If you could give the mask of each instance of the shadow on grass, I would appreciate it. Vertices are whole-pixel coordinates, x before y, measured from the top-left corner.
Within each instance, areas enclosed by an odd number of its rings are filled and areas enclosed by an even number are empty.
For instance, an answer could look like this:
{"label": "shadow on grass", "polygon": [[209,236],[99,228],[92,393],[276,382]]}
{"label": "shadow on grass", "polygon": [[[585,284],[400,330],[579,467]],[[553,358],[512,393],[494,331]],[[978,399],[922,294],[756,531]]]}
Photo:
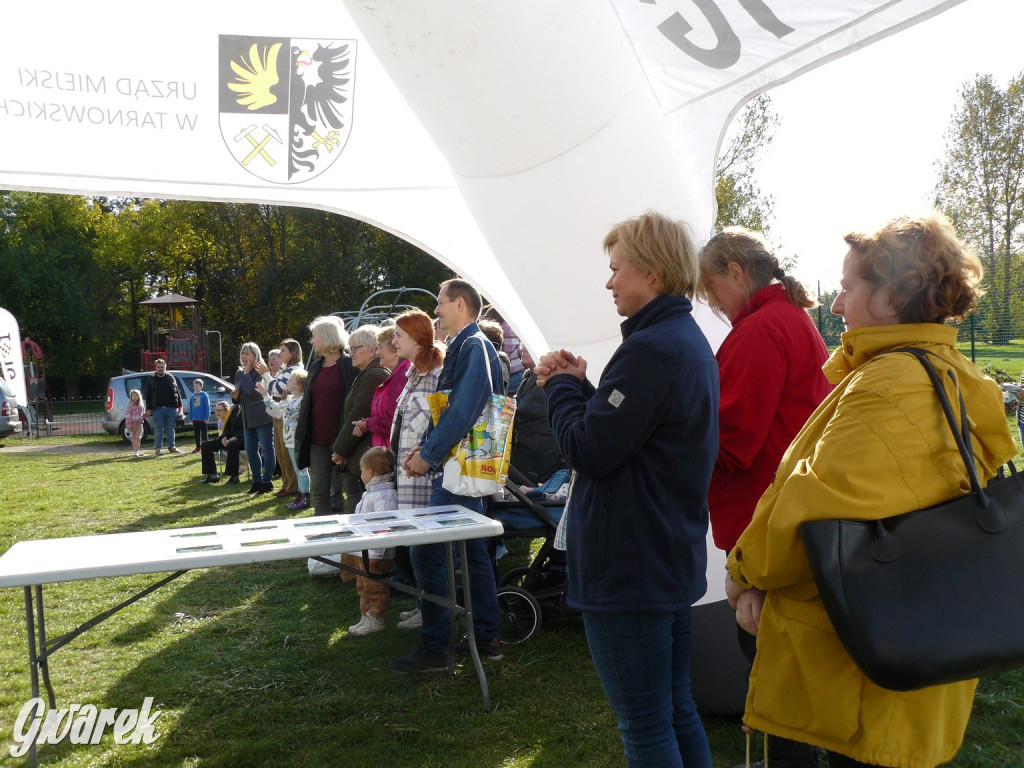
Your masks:
{"label": "shadow on grass", "polygon": [[[388,661],[409,652],[418,642],[418,633],[393,628],[399,611],[413,606],[408,598],[393,601],[388,630],[362,639],[349,636],[345,627],[359,617],[354,585],[335,579],[311,580],[301,560],[209,571],[178,587],[165,588],[149,619],[117,633],[109,640],[127,651],[156,644],[155,651],[118,676],[105,692],[89,699],[99,707],[138,707],[148,695],[164,713],[158,741],[144,750],[128,747],[88,747],[103,764],[152,767],[200,763],[205,766],[329,765],[340,761],[353,766],[369,766],[386,761],[391,766],[500,766],[517,753],[554,753],[535,764],[604,766],[621,763],[617,734],[587,656],[581,625],[576,621],[554,628],[545,641],[508,649],[505,660],[486,665],[495,709],[486,715],[472,665],[459,666],[454,677],[439,671],[400,676],[385,669]],[[552,664],[558,668],[556,686],[572,680],[572,701],[549,695],[543,677]],[[95,670],[102,679],[116,671]]]}
{"label": "shadow on grass", "polygon": [[[387,630],[368,637],[349,637],[346,627],[358,618],[358,600],[353,583],[308,577],[303,559],[193,572],[129,609],[124,620],[92,642],[116,649],[105,658],[125,658],[125,669],[92,668],[88,646],[55,658],[52,672],[61,707],[61,678],[66,672],[83,693],[82,701],[105,707],[139,707],[147,695],[154,698],[153,709],[164,712],[155,726],[161,737],[149,747],[118,746],[107,737],[99,746],[43,747],[42,764],[82,764],[158,768],[162,766],[301,766],[343,764],[354,766],[485,768],[540,766],[621,766],[624,760],[615,722],[591,663],[581,622],[577,616],[546,622],[538,635],[527,643],[507,647],[503,661],[485,663],[493,710],[484,714],[480,690],[471,663],[459,661],[455,676],[440,671],[401,675],[386,670],[387,661],[406,654],[419,642],[418,632],[395,629],[398,613],[414,605],[408,596],[392,599]],[[718,767],[741,762],[742,744],[736,721],[705,718]],[[130,611],[145,610],[147,617],[136,622]],[[78,662],[89,668],[83,679]]]}

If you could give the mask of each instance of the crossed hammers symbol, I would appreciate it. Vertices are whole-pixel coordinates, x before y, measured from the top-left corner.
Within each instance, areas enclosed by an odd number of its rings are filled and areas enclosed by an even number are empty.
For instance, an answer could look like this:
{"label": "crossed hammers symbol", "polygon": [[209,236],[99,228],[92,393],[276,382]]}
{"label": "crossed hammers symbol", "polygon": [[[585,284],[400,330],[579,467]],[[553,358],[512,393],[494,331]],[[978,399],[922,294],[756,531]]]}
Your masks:
{"label": "crossed hammers symbol", "polygon": [[272,140],[283,144],[277,132],[271,126],[264,124],[263,128],[265,135],[261,140],[257,140],[251,133],[258,127],[254,124],[252,124],[242,130],[235,138],[236,143],[246,138],[254,149],[242,160],[242,165],[247,166],[256,156],[262,156],[270,166],[274,166],[276,162],[267,152],[265,148]]}

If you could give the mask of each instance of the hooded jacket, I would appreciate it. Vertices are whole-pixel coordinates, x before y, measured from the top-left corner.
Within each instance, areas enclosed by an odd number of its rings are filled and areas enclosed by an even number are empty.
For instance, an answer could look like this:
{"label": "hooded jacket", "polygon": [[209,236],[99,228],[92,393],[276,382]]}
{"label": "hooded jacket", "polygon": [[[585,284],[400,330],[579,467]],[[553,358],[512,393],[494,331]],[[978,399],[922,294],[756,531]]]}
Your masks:
{"label": "hooded jacket", "polygon": [[[939,357],[931,360],[941,375],[949,367],[955,371],[971,422],[971,435],[979,475],[985,483],[1015,451],[1002,408],[999,388],[954,348],[956,329],[938,324],[902,324],[863,328],[842,334],[842,344],[823,368],[836,387],[811,416],[782,459],[775,480],[758,503],[753,518],[730,555],[727,566],[734,581],[767,591],[757,638],[757,654],[751,674],[744,722],[755,729],[825,748],[874,765],[929,768],[952,759],[961,744],[972,707],[975,679],[903,693],[884,689],[868,680],[845,651],[823,607],[798,530],[800,522],[818,519],[878,519],[934,505],[971,492],[967,473],[926,371],[911,354],[878,354],[902,346],[918,346]],[[946,389],[955,412],[959,407],[950,382]]]}

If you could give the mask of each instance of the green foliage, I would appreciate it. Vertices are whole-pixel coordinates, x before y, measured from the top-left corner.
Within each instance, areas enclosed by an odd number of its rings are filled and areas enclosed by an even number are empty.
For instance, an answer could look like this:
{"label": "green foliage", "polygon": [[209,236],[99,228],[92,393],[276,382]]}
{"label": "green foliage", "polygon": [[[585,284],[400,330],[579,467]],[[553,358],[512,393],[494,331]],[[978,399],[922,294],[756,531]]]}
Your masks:
{"label": "green foliage", "polygon": [[306,343],[308,323],[319,314],[358,309],[368,295],[382,288],[407,286],[431,289],[453,274],[436,260],[408,242],[365,223],[325,211],[278,206],[117,198],[90,198],[6,192],[0,196],[0,303],[18,317],[23,333],[40,343],[47,355],[48,376],[105,375],[139,365],[138,350],[145,346],[147,312],[138,302],[169,291],[198,299],[206,328],[221,331],[227,371],[241,342],[255,340],[266,350],[290,335]]}
{"label": "green foliage", "polygon": [[977,320],[987,340],[997,343],[1024,336],[1024,199],[1024,76],[1023,72],[1002,90],[994,83],[991,75],[983,75],[964,85],[961,92],[961,103],[954,114],[947,132],[946,155],[940,163],[940,177],[936,188],[937,204],[951,217],[964,239],[978,250],[986,270],[984,285],[986,293],[977,313]]}
{"label": "green foliage", "polygon": [[758,155],[771,144],[774,131],[779,123],[778,115],[773,111],[770,96],[763,94],[750,101],[730,128],[725,145],[719,156],[717,167],[716,190],[717,212],[715,226],[716,232],[727,226],[741,226],[766,234],[770,232],[774,202],[772,197],[761,192],[754,179],[755,165]]}
{"label": "green foliage", "polygon": [[0,228],[5,234],[0,255],[0,303],[22,321],[24,330],[51,355],[51,372],[74,380],[82,371],[109,365],[109,347],[106,342],[116,324],[116,313],[111,312],[112,305],[110,288],[95,260],[97,233],[101,213],[88,198],[73,196],[38,195],[30,193],[4,193],[0,198]]}

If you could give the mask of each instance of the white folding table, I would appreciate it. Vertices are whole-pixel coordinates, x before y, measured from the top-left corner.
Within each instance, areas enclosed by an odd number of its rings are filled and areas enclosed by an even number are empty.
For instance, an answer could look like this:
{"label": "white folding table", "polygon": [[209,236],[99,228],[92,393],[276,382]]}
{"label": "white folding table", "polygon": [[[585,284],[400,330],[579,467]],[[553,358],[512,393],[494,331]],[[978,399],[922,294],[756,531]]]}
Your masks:
{"label": "white folding table", "polygon": [[[356,515],[335,515],[149,531],[16,542],[0,559],[0,587],[23,587],[33,699],[40,696],[40,677],[46,687],[50,708],[56,708],[55,695],[49,678],[48,661],[54,653],[87,630],[192,569],[246,564],[296,558],[312,558],[349,570],[324,556],[375,548],[457,542],[462,563],[467,562],[465,540],[501,535],[502,524],[456,505]],[[126,600],[48,643],[44,618],[43,584],[168,571],[173,572]],[[388,582],[392,587],[448,608],[453,613],[447,668],[454,672],[453,648],[461,620],[469,639],[469,647],[481,689],[485,712],[490,708],[489,690],[474,637],[468,569],[462,568],[462,605],[458,603],[453,552],[446,546],[449,596],[433,595],[401,583]],[[29,750],[30,765],[37,765],[34,743]]]}

